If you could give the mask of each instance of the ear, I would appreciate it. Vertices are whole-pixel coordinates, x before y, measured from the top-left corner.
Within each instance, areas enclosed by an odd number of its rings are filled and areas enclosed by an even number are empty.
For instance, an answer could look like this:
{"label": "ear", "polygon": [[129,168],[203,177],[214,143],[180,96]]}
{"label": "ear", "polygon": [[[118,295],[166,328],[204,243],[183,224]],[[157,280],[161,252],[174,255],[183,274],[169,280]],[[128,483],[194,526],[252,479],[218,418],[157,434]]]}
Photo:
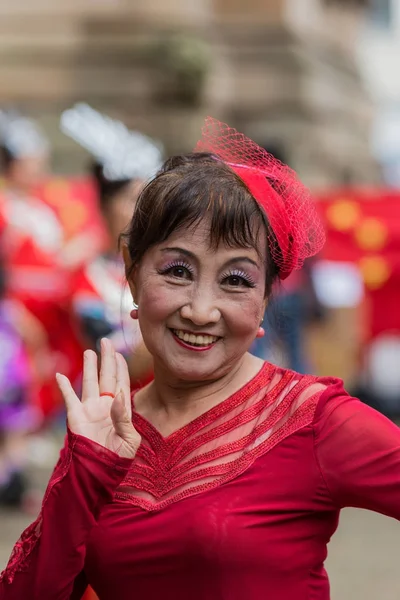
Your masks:
{"label": "ear", "polygon": [[137,289],[135,283],[135,279],[136,269],[132,269],[132,262],[127,244],[123,244],[122,249],[122,253],[125,266],[125,275],[133,298],[137,303],[136,293]]}

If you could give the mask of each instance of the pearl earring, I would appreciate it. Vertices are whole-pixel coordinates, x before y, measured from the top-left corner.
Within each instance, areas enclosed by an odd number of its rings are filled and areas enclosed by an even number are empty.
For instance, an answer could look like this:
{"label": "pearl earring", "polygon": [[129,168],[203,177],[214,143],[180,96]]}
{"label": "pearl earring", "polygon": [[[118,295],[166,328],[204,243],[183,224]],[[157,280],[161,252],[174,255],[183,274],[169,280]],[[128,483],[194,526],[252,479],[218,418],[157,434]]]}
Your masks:
{"label": "pearl earring", "polygon": [[256,335],[256,339],[257,337],[258,339],[264,337],[265,333],[265,331],[263,327],[261,326],[264,320],[264,318],[262,318],[259,328]]}
{"label": "pearl earring", "polygon": [[138,303],[137,305],[135,301],[133,301],[133,308],[130,313],[130,317],[134,320],[137,320],[138,318],[138,307],[139,309]]}

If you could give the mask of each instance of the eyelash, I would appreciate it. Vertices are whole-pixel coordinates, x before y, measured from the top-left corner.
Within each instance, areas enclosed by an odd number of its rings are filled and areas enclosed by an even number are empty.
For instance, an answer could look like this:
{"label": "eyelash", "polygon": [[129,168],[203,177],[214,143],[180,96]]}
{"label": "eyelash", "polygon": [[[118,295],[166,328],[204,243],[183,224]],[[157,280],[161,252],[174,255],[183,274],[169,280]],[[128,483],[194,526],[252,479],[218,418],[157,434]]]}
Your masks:
{"label": "eyelash", "polygon": [[189,264],[183,261],[173,261],[161,269],[158,270],[158,273],[162,275],[167,275],[175,268],[183,268],[187,270],[190,274],[193,274],[193,267]]}
{"label": "eyelash", "polygon": [[[227,272],[222,275],[222,282],[223,282],[232,277],[240,279],[244,286],[250,288],[254,288],[255,284],[254,280],[246,273],[242,270],[234,269],[234,270]],[[186,269],[192,276],[194,272],[193,267],[189,263],[182,261],[174,261],[157,271],[161,275],[166,275],[171,274],[171,271],[175,268],[181,268]],[[231,286],[234,287],[241,287],[239,286]],[[179,277],[178,277],[178,279],[184,279]]]}
{"label": "eyelash", "polygon": [[[234,277],[240,279],[243,283],[245,287],[253,288],[255,287],[255,283],[253,279],[246,273],[243,271],[236,269],[224,274],[223,273],[222,280],[224,281],[229,278]],[[237,287],[239,286],[235,286],[233,287]]]}

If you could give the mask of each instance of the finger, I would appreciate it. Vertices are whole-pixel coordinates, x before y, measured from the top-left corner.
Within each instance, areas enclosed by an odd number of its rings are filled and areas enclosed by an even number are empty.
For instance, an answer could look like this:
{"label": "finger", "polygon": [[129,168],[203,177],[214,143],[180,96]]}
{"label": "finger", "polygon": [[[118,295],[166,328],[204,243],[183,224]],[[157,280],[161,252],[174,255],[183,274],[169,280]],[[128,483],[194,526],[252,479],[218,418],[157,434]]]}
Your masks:
{"label": "finger", "polygon": [[99,382],[99,387],[100,393],[109,393],[116,394],[117,390],[116,386],[117,382],[117,370],[115,352],[114,348],[110,340],[103,338],[101,341],[101,362]]}
{"label": "finger", "polygon": [[98,370],[97,365],[97,357],[96,353],[91,350],[86,350],[83,355],[84,359],[83,371],[82,392],[82,402],[90,398],[95,398],[99,396]]}
{"label": "finger", "polygon": [[118,391],[122,390],[125,400],[125,404],[129,417],[131,417],[131,399],[130,380],[128,368],[126,361],[122,355],[117,352],[116,354],[117,380],[116,387]]}
{"label": "finger", "polygon": [[127,443],[136,450],[140,446],[141,437],[135,429],[129,416],[126,409],[124,394],[121,390],[116,396],[113,401],[110,412],[115,432]]}
{"label": "finger", "polygon": [[64,400],[66,407],[67,413],[71,412],[76,406],[81,404],[79,399],[75,393],[71,384],[68,378],[62,374],[56,373],[56,380],[59,388]]}

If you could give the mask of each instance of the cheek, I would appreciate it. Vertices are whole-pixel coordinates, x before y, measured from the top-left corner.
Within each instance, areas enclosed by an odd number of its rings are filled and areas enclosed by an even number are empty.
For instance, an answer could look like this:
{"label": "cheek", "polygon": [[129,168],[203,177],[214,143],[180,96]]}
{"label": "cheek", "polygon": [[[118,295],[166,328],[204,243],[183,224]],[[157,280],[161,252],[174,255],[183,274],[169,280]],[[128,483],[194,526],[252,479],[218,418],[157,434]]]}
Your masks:
{"label": "cheek", "polygon": [[226,304],[225,308],[224,317],[232,331],[238,336],[254,335],[257,331],[263,317],[264,309],[263,299],[259,299],[258,297],[250,297],[231,304]]}
{"label": "cheek", "polygon": [[159,282],[150,277],[142,288],[139,301],[142,306],[140,313],[145,321],[155,322],[166,318],[179,309],[185,302],[185,288],[176,287],[174,288],[164,285],[160,285]]}

